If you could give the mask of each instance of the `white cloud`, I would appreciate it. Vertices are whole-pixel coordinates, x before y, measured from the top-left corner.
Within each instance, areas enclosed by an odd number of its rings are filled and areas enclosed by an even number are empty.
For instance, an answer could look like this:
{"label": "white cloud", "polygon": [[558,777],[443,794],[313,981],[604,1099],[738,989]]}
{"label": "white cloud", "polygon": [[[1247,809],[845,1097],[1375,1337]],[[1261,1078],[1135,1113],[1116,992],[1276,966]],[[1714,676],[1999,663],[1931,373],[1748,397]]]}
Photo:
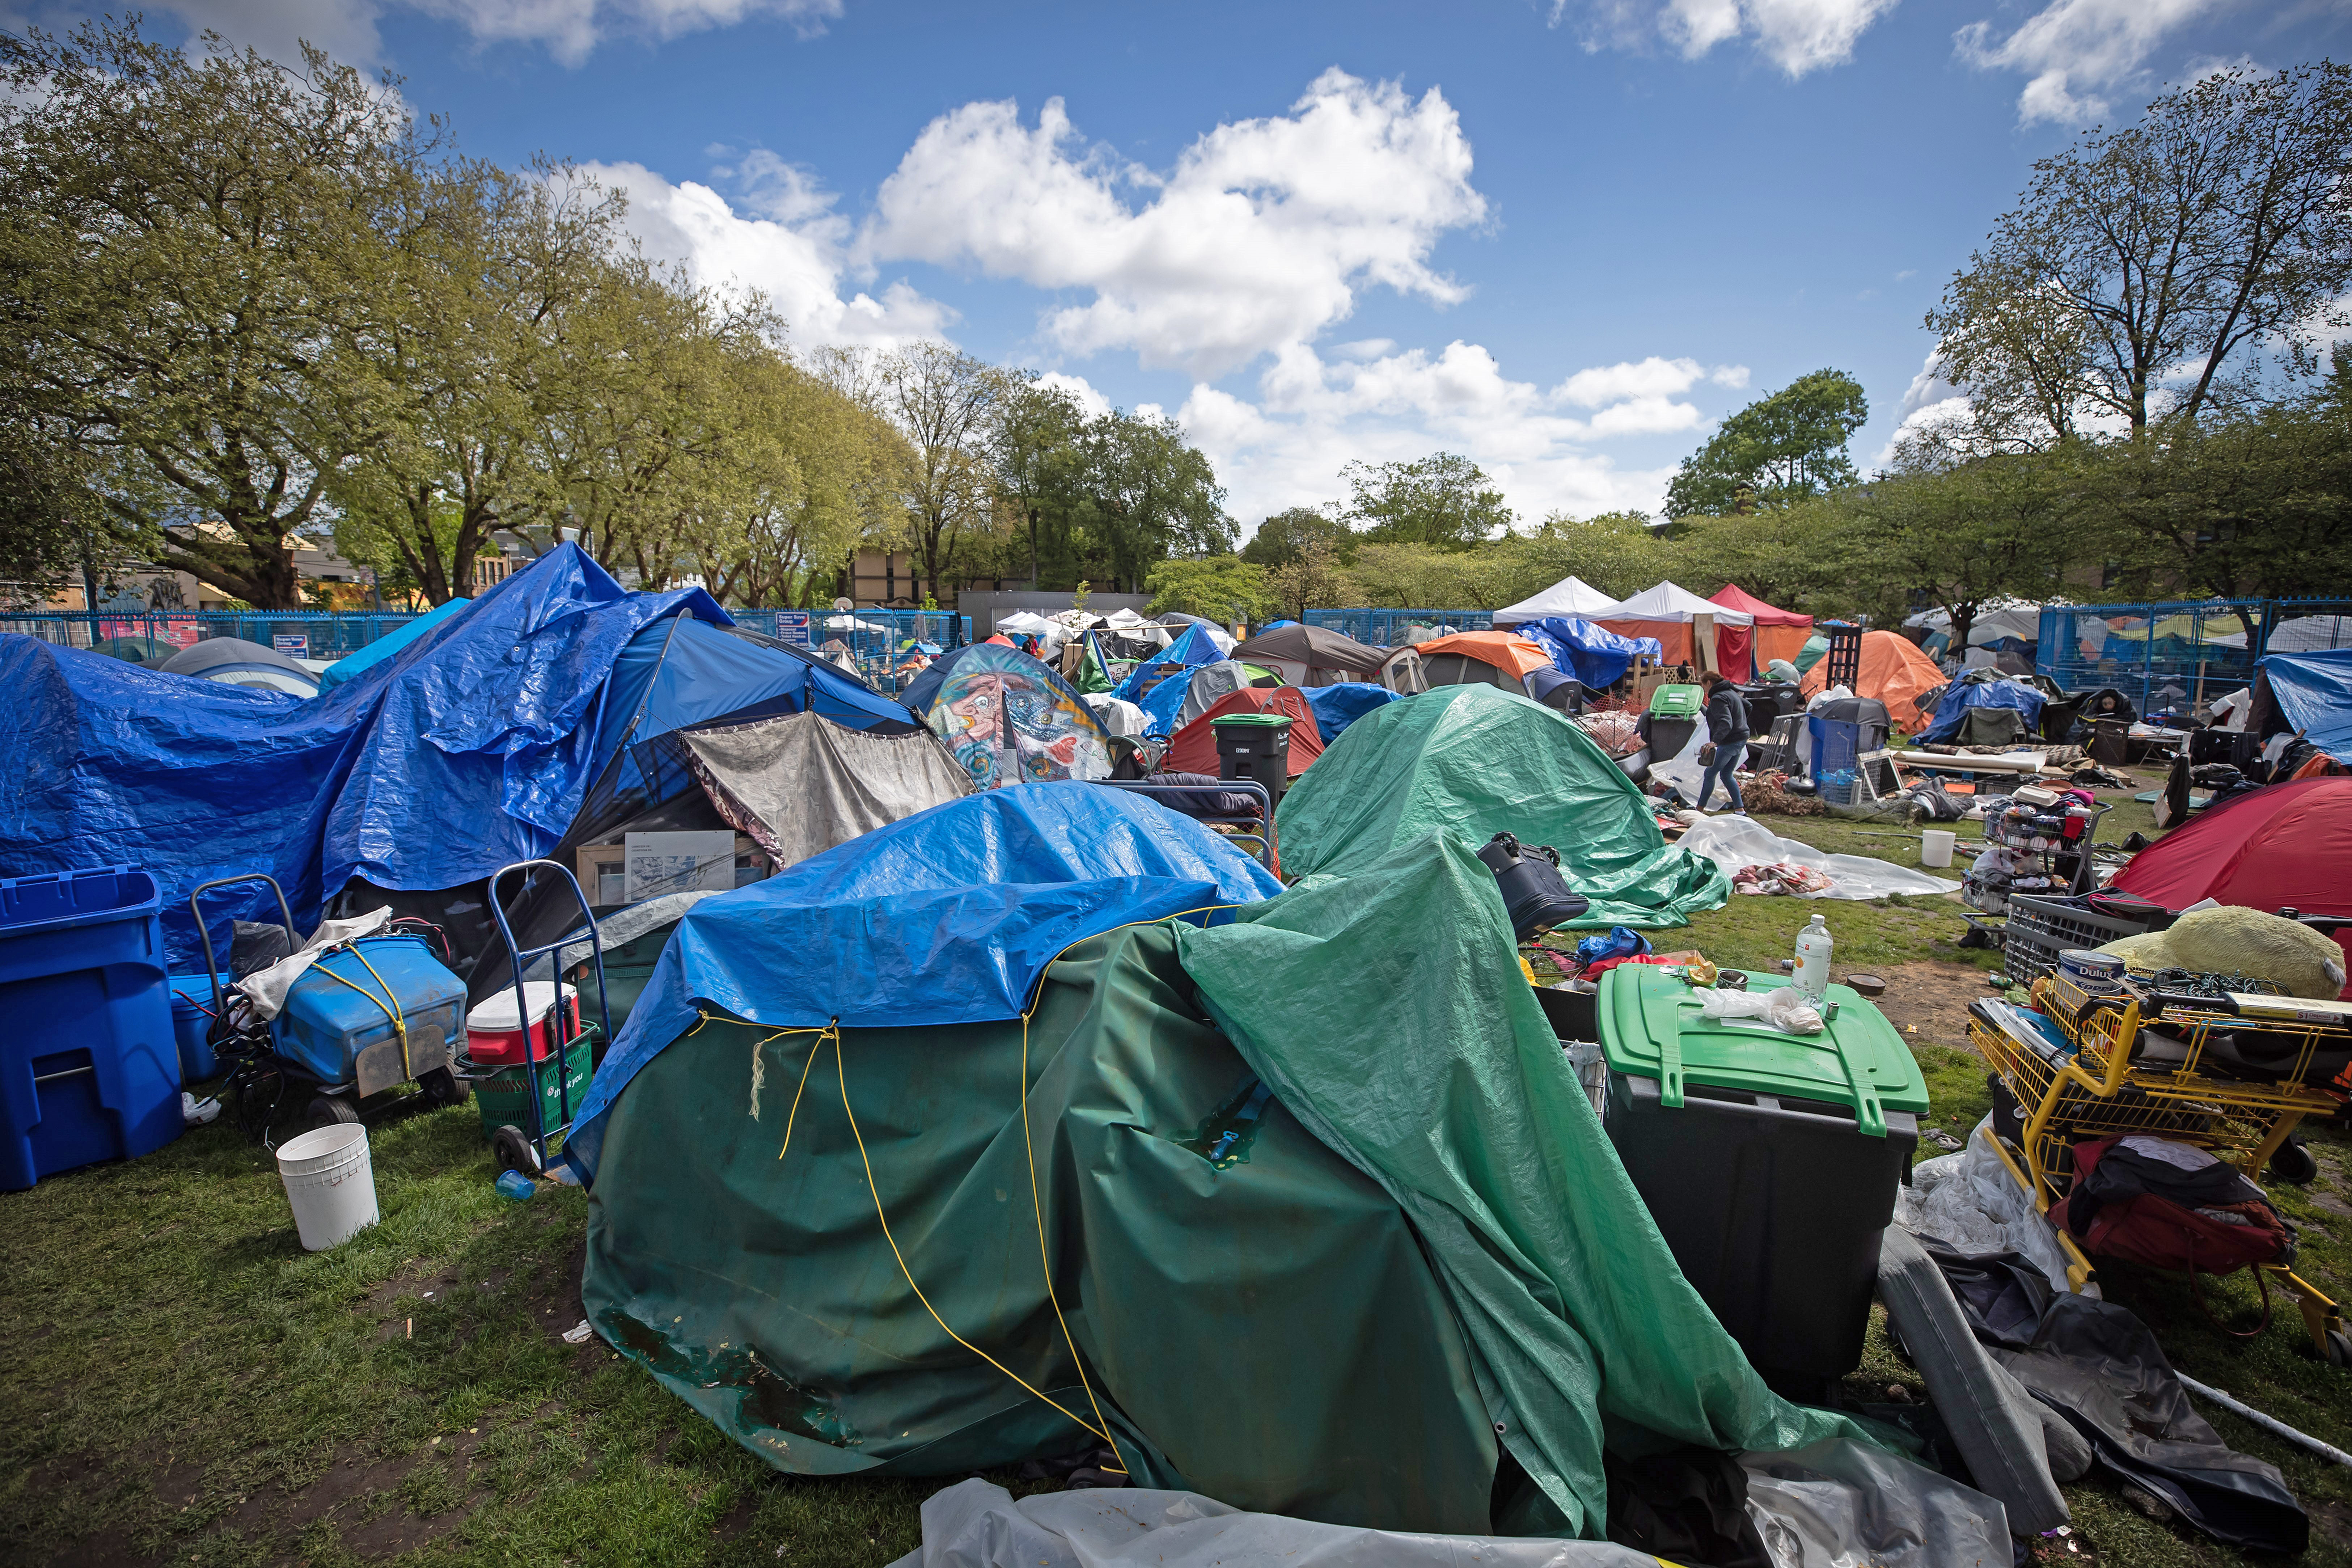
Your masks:
{"label": "white cloud", "polygon": [[884,348],[912,340],[939,337],[954,312],[899,280],[874,294],[860,291],[845,300],[841,291],[849,223],[833,211],[833,198],[806,173],[771,157],[754,155],[730,173],[743,182],[744,204],[755,216],[741,215],[715,188],[691,181],[677,184],[635,163],[593,163],[584,171],[599,183],[628,193],[627,225],[649,258],[683,264],[695,282],[716,287],[757,289],[765,294],[789,321],[795,342],[809,346],[857,345]]}
{"label": "white cloud", "polygon": [[378,21],[395,4],[463,26],[478,43],[540,43],[565,65],[579,65],[602,40],[617,36],[664,39],[767,16],[788,21],[805,37],[843,14],[843,0],[177,0],[165,8],[194,30],[215,29],[240,47],[249,46],[289,64],[299,59],[298,39],[326,49],[345,63],[369,67],[383,63]]}
{"label": "white cloud", "polygon": [[[1623,468],[1592,445],[1618,438],[1697,429],[1706,416],[1673,395],[1703,381],[1744,384],[1745,368],[1725,366],[1710,375],[1696,361],[1655,359],[1580,372],[1550,391],[1507,377],[1487,349],[1456,340],[1435,356],[1416,349],[1360,363],[1328,362],[1306,344],[1282,350],[1260,377],[1255,401],[1213,385],[1196,384],[1177,415],[1191,439],[1214,460],[1234,515],[1251,521],[1290,506],[1333,500],[1347,460],[1410,460],[1440,449],[1466,453],[1482,466],[1526,521],[1559,510],[1581,516],[1626,508],[1656,511],[1672,469]],[[1569,406],[1599,408],[1587,419],[1562,411]]]}
{"label": "white cloud", "polygon": [[1559,26],[1573,8],[1582,18],[1581,33],[1588,50],[1609,47],[1644,48],[1662,43],[1689,58],[1700,58],[1720,44],[1744,37],[1792,79],[1848,61],[1861,35],[1896,4],[1896,0],[1588,0],[1572,7],[1570,0],[1555,0],[1549,21]]}
{"label": "white cloud", "polygon": [[1067,393],[1086,414],[1091,417],[1108,413],[1113,405],[1111,400],[1083,377],[1060,372],[1047,372],[1035,377],[1039,384]]}
{"label": "white cloud", "polygon": [[2230,4],[2231,0],[2053,0],[2004,37],[1996,38],[1992,22],[1980,20],[1961,28],[1954,35],[1958,58],[1978,68],[2015,70],[2030,76],[2019,100],[2020,122],[2080,123],[2108,113],[2113,93],[2146,85],[2142,68],[2169,33]]}
{"label": "white cloud", "polygon": [[1307,342],[1351,313],[1359,289],[1381,286],[1447,305],[1468,290],[1428,265],[1431,250],[1446,231],[1484,222],[1487,205],[1470,184],[1471,151],[1454,111],[1435,88],[1414,100],[1397,83],[1368,83],[1333,68],[1318,79],[1286,115],[1225,123],[1200,138],[1162,174],[1086,144],[1056,98],[1025,128],[1013,102],[970,103],[932,121],[883,185],[856,253],[868,263],[913,258],[1093,296],[1090,302],[1047,310],[1040,323],[1046,340],[1075,354],[1131,349],[1144,363],[1213,379],[1265,353]]}

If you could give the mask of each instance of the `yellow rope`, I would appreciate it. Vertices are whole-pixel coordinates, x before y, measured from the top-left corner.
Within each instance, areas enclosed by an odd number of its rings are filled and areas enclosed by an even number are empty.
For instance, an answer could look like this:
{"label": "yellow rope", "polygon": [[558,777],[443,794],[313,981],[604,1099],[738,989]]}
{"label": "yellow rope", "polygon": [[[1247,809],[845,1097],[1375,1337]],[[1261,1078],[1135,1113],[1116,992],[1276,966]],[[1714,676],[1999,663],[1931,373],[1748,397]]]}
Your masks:
{"label": "yellow rope", "polygon": [[781,1161],[788,1152],[798,1109],[816,1055],[820,1053],[827,1037],[838,1038],[837,1022],[822,1029],[788,1029],[777,1031],[760,1042],[754,1049],[763,1048],[765,1045],[788,1034],[814,1033],[819,1037],[813,1045],[788,1115],[785,1135],[777,1158]]}
{"label": "yellow rope", "polygon": [[337,949],[323,951],[310,967],[352,989],[377,1005],[393,1023],[401,1050],[404,1081],[414,1077],[404,1018],[392,989],[356,947],[347,945],[345,949],[355,957],[383,989],[383,994],[379,995],[328,967],[324,960]]}
{"label": "yellow rope", "polygon": [[837,1030],[828,1030],[834,1044],[842,1103],[858,1149],[880,1226],[911,1290],[940,1329],[960,1345],[982,1358],[1038,1400],[1049,1405],[1078,1426],[1118,1447],[1109,1433],[1085,1421],[948,1326],[916,1283],[887,1225],[887,1215],[875,1182],[868,1156],[847,1095],[840,1035]]}
{"label": "yellow rope", "polygon": [[1128,1474],[1123,1455],[1104,1417],[1059,1304],[1054,1285],[1042,1217],[1042,1199],[1035,1168],[1034,1142],[1027,1106],[1029,1012],[1022,1015],[1021,1103],[1026,1160],[1032,1189],[1033,1207],[1040,1249],[1041,1268],[1048,1298],[1099,1427],[1097,1428],[1110,1444],[1116,1463],[1108,1468],[1122,1475]]}

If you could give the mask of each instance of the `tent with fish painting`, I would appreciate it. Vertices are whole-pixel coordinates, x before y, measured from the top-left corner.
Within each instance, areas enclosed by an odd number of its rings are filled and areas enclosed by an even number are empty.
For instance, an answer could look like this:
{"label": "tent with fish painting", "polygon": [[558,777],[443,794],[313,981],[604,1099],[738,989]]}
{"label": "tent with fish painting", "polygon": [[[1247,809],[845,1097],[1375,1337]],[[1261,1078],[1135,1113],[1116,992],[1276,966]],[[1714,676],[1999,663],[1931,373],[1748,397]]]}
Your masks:
{"label": "tent with fish painting", "polygon": [[903,694],[907,707],[946,743],[976,788],[989,789],[1007,784],[1067,779],[1092,781],[1110,777],[1112,763],[1108,734],[1079,692],[1046,664],[1021,651],[983,643],[956,649],[933,662]]}
{"label": "tent with fish painting", "polygon": [[583,1305],[600,1334],[763,1462],[793,1476],[932,1477],[1087,1453],[1140,1486],[1191,1488],[1246,1509],[1393,1530],[1601,1538],[1608,1520],[1603,1448],[1782,1449],[1857,1431],[1845,1417],[1785,1404],[1768,1390],[1674,1265],[1524,982],[1495,877],[1450,836],[1428,833],[1350,874],[1288,891],[1201,826],[1120,792],[1054,785],[994,790],[913,818],[688,914],[591,1091],[572,1152],[591,1180]]}

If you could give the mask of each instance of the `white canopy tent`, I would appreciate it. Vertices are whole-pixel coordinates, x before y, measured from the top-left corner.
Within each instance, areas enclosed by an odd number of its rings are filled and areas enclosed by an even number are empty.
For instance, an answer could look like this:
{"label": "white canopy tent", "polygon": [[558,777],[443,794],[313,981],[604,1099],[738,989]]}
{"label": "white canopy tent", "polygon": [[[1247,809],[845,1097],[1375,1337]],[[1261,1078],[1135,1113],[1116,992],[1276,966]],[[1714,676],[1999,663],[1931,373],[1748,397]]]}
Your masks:
{"label": "white canopy tent", "polygon": [[[1695,626],[1704,616],[1712,629],[1716,645],[1708,651],[1712,667],[1743,679],[1752,668],[1754,616],[1720,605],[1665,580],[1641,593],[1604,606],[1587,618],[1621,636],[1654,637],[1662,645],[1664,664],[1674,665],[1695,662]],[[1726,633],[1738,634],[1726,647]]]}
{"label": "white canopy tent", "polygon": [[1687,624],[1699,616],[1708,616],[1717,626],[1752,626],[1754,616],[1715,604],[1666,580],[1624,600],[1606,604],[1587,614],[1587,618],[1602,622],[1638,620]]}
{"label": "white canopy tent", "polygon": [[1591,619],[1615,604],[1610,596],[1572,574],[1531,597],[1495,612],[1492,624],[1498,627],[1555,616],[1573,616]]}

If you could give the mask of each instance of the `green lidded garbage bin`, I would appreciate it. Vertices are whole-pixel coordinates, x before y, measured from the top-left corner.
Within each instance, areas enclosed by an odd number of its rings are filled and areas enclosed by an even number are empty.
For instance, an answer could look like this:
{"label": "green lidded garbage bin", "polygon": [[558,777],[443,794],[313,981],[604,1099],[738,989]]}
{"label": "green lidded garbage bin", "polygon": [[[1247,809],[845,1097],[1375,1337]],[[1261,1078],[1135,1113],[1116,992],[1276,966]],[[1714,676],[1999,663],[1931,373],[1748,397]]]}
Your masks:
{"label": "green lidded garbage bin", "polygon": [[[1706,993],[1662,967],[1624,964],[1603,975],[1597,1011],[1610,1072],[1606,1132],[1685,1275],[1758,1368],[1791,1396],[1811,1398],[1859,1365],[1883,1233],[1917,1140],[1916,1117],[1929,1106],[1924,1079],[1901,1037],[1880,1012],[1845,985],[1828,988],[1838,1012],[1819,1036],[1786,1035],[1759,1019],[1707,1021],[1700,1012]],[[1791,982],[1751,973],[1748,989],[1759,995]]]}
{"label": "green lidded garbage bin", "polygon": [[1211,721],[1219,752],[1220,776],[1224,779],[1251,779],[1263,784],[1277,805],[1287,784],[1287,753],[1293,718],[1277,713],[1254,712],[1219,716]]}
{"label": "green lidded garbage bin", "polygon": [[1661,685],[1654,689],[1647,710],[1654,718],[1696,718],[1704,709],[1704,693],[1699,685]]}

